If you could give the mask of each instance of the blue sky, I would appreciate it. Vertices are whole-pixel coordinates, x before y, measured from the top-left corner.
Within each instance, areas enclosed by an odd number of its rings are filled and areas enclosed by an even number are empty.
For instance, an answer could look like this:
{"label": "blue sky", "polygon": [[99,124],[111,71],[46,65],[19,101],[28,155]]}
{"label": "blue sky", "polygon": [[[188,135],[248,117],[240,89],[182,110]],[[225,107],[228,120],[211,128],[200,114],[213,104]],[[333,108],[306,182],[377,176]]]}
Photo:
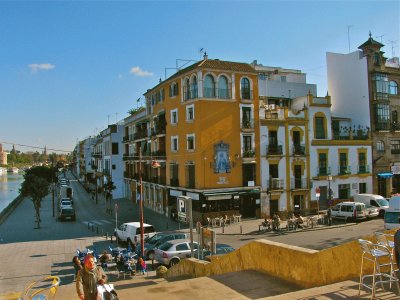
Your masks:
{"label": "blue sky", "polygon": [[[350,24],[350,50],[355,51],[357,47],[368,39],[369,30],[376,40],[385,44],[386,57],[392,57],[392,46],[390,41],[396,41],[393,48],[395,56],[399,56],[399,24],[400,20],[399,1],[142,1],[0,1],[0,101],[1,105],[0,132],[0,142],[4,142],[72,151],[77,142],[104,129],[107,125],[128,116],[128,111],[137,105],[136,100],[165,77],[166,68],[174,68],[178,59],[198,60],[201,56],[199,50],[203,47],[211,59],[245,62],[256,60],[263,65],[299,69],[308,74],[307,81],[318,85],[318,96],[324,96],[327,92],[325,52],[349,53],[348,28]],[[16,147],[22,151],[35,150],[25,147]],[[3,143],[3,148],[10,149],[11,145]],[[172,75],[172,69],[167,69],[167,76]]]}

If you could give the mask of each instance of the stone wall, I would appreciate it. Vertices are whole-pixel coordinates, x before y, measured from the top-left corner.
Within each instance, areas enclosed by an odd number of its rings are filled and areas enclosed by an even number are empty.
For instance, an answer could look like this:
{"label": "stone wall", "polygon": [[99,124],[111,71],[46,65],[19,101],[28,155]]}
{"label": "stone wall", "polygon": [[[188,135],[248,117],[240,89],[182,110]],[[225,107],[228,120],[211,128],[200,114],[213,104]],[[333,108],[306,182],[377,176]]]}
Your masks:
{"label": "stone wall", "polygon": [[[346,243],[342,245],[319,251],[288,245],[261,239],[252,242],[231,253],[221,256],[214,257],[211,262],[200,261],[196,259],[189,259],[181,261],[179,264],[169,269],[167,274],[167,278],[172,278],[184,276],[198,277],[214,275],[245,270],[255,270],[265,272],[271,275],[293,283],[304,288],[320,286],[355,278],[359,276],[361,264],[361,251],[357,240]],[[372,272],[372,264],[367,264],[365,272]],[[372,236],[364,238],[366,239],[373,240]]]}

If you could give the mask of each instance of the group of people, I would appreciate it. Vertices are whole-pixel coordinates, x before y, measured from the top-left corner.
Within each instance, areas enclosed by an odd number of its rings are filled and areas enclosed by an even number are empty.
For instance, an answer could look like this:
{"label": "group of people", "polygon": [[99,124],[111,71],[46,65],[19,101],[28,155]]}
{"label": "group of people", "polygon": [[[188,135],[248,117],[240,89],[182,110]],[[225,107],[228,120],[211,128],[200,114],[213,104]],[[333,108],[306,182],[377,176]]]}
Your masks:
{"label": "group of people", "polygon": [[[107,282],[108,278],[103,268],[107,268],[107,263],[112,259],[112,255],[105,250],[99,259],[100,265],[97,265],[95,257],[91,254],[87,254],[82,263],[78,256],[74,256],[72,261],[74,266],[76,279],[76,288],[79,299],[92,300],[99,300],[103,298],[98,292],[97,285],[103,285]],[[140,272],[144,275],[147,271],[147,267],[143,258],[139,257],[136,263],[136,270],[133,269],[130,264],[126,264],[122,256],[123,255],[118,255],[115,259],[118,268],[126,268],[133,276],[136,271]]]}

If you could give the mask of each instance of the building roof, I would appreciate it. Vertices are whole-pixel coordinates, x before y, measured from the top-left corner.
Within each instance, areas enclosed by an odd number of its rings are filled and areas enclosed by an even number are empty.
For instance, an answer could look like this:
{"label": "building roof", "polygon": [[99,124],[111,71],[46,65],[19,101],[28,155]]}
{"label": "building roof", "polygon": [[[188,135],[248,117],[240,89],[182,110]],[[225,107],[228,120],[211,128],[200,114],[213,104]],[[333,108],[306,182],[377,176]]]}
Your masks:
{"label": "building roof", "polygon": [[369,34],[369,39],[364,43],[358,47],[358,49],[362,49],[368,46],[376,46],[380,48],[384,46],[384,45],[378,42],[372,38],[371,31]]}
{"label": "building roof", "polygon": [[[188,72],[197,68],[211,69],[218,70],[238,72],[249,73],[256,73],[255,68],[250,64],[246,63],[232,62],[228,61],[224,61],[217,59],[210,59],[206,58],[203,60],[195,63],[185,68],[180,70],[165,80],[166,81],[179,77]],[[147,91],[144,95],[148,94],[151,91],[155,89],[160,85],[163,84],[163,81],[157,85]]]}

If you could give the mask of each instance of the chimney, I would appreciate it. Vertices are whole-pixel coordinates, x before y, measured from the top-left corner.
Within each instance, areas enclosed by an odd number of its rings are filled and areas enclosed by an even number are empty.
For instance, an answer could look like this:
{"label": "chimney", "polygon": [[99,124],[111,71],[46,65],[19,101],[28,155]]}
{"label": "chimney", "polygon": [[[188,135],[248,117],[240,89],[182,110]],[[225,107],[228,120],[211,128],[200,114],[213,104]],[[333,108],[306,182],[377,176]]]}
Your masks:
{"label": "chimney", "polygon": [[208,58],[207,52],[205,52],[203,58],[205,60],[209,59]]}

